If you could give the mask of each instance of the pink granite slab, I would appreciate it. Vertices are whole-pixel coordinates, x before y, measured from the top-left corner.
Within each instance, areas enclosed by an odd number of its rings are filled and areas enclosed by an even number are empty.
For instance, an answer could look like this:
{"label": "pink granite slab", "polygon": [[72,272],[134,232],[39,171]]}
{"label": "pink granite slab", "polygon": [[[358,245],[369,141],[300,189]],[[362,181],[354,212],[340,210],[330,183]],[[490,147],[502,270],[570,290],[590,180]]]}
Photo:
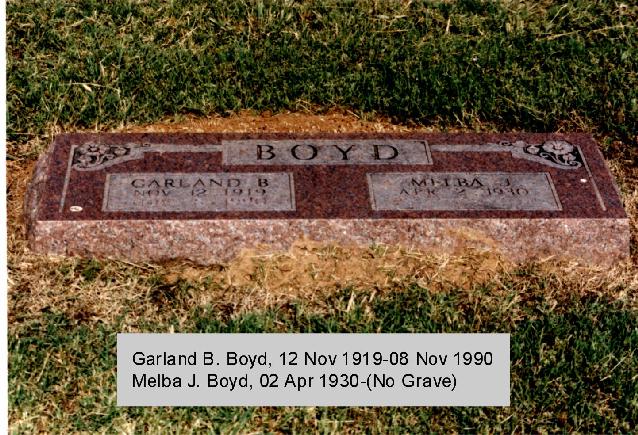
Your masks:
{"label": "pink granite slab", "polygon": [[244,249],[259,246],[274,252],[286,250],[298,239],[354,245],[393,244],[426,251],[459,252],[468,247],[499,251],[516,260],[553,256],[578,259],[589,263],[610,264],[629,257],[629,224],[615,185],[593,138],[583,134],[350,134],[311,136],[278,134],[60,134],[39,161],[26,200],[29,246],[38,253],[126,258],[136,261],[186,259],[204,264],[227,261]]}

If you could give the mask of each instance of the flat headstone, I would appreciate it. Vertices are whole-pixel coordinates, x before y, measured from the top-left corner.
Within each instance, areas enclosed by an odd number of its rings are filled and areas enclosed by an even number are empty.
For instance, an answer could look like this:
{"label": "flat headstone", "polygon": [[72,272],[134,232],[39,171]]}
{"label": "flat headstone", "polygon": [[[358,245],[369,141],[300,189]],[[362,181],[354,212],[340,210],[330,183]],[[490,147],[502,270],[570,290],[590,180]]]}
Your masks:
{"label": "flat headstone", "polygon": [[413,134],[359,134],[308,136],[285,134],[69,134],[59,135],[39,161],[27,197],[26,207],[30,248],[41,253],[124,258],[135,261],[185,259],[205,264],[227,261],[242,250],[258,247],[274,252],[284,251],[299,239],[347,245],[391,244],[424,251],[453,253],[468,248],[496,250],[515,260],[557,256],[607,265],[629,256],[629,223],[615,184],[592,137],[581,134]]}

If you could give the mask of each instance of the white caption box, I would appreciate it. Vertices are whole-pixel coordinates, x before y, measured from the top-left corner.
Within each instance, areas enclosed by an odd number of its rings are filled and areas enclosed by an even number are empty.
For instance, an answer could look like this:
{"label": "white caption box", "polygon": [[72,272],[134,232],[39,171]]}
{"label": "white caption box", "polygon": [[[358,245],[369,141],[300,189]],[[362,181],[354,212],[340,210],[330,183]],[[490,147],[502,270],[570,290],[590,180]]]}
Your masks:
{"label": "white caption box", "polygon": [[510,334],[117,334],[117,401],[119,406],[510,406]]}

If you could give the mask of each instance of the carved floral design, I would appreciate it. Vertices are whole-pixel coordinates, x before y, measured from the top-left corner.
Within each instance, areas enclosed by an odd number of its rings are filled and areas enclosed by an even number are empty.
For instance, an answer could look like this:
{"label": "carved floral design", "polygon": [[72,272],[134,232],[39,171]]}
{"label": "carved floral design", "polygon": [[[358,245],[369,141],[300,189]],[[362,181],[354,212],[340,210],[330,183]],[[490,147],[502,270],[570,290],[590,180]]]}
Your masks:
{"label": "carved floral design", "polygon": [[542,144],[542,148],[544,151],[558,155],[564,155],[572,153],[573,149],[574,149],[573,145],[572,145],[565,141],[548,141]]}
{"label": "carved floral design", "polygon": [[513,148],[513,154],[523,154],[523,156],[528,156],[547,161],[556,166],[566,168],[580,168],[583,164],[583,159],[578,148],[566,141],[558,140],[552,140],[537,144],[529,144],[523,141],[517,141],[513,142],[503,141],[499,142],[499,145]]}
{"label": "carved floral design", "polygon": [[76,148],[73,156],[72,165],[75,169],[84,170],[98,169],[113,163],[126,160],[131,157],[132,147],[129,145],[111,145],[91,143],[86,143]]}

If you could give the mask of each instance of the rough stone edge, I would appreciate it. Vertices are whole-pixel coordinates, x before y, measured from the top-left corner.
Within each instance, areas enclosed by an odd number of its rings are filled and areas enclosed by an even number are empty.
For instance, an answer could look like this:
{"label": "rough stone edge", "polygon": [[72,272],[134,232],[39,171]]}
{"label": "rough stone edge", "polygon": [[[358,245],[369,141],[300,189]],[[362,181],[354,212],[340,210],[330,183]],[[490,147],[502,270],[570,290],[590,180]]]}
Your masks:
{"label": "rough stone edge", "polygon": [[34,249],[37,242],[35,232],[38,223],[37,218],[40,205],[42,192],[44,189],[49,171],[50,164],[54,151],[57,140],[54,140],[43,153],[39,156],[26,190],[23,208],[23,212],[25,223],[26,236],[29,248]]}
{"label": "rough stone edge", "polygon": [[552,257],[598,265],[612,265],[629,259],[630,230],[628,218],[585,219],[581,218],[485,219],[350,219],[188,220],[69,221],[37,221],[33,227],[30,246],[36,253],[105,258],[124,258],[130,261],[160,262],[170,260],[185,260],[207,265],[227,262],[246,249],[256,248],[265,253],[284,253],[298,240],[308,240],[329,244],[366,247],[376,244],[396,246],[428,252],[453,254],[468,249],[488,250],[499,253],[516,262]]}

